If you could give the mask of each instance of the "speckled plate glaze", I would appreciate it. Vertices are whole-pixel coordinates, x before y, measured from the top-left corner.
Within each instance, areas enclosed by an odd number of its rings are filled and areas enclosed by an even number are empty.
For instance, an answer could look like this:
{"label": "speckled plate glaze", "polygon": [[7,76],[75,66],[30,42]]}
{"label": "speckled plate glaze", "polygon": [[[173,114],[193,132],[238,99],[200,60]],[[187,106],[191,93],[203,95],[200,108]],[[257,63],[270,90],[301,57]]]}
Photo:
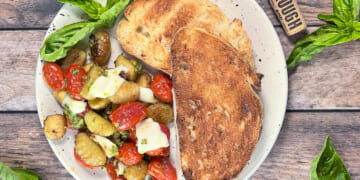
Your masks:
{"label": "speckled plate glaze", "polygon": [[[255,150],[248,164],[235,179],[248,179],[260,166],[271,150],[276,140],[282,125],[286,108],[288,84],[286,63],[281,45],[273,26],[264,12],[258,4],[253,0],[211,0],[223,10],[229,19],[237,18],[241,19],[246,30],[252,42],[252,48],[257,72],[264,74],[262,81],[262,90],[260,94],[264,109],[264,115],[262,133]],[[74,137],[77,132],[69,129],[62,140],[54,141],[48,141],[55,154],[66,169],[78,180],[97,180],[99,179],[110,180],[105,171],[99,168],[94,170],[87,169],[78,164],[74,158],[73,154],[74,144]],[[42,79],[42,68],[43,64],[39,55],[37,66],[36,75],[36,98],[39,117],[42,126],[44,120],[47,115],[56,114],[63,114],[63,110],[52,95],[52,91]],[[77,7],[69,5],[64,5],[58,13],[51,24],[46,36],[55,30],[65,25],[83,20],[87,17],[85,13]],[[171,135],[171,149],[170,159],[177,169],[179,179],[184,179],[179,164],[179,154],[177,147],[176,124],[170,125]],[[114,61],[119,54],[123,52],[119,44],[116,39],[116,25],[111,29],[107,30],[110,34],[112,48],[112,52],[109,63],[109,67],[114,67]],[[83,39],[78,46],[87,47],[88,39]],[[151,72],[156,72],[145,65],[145,69]]]}

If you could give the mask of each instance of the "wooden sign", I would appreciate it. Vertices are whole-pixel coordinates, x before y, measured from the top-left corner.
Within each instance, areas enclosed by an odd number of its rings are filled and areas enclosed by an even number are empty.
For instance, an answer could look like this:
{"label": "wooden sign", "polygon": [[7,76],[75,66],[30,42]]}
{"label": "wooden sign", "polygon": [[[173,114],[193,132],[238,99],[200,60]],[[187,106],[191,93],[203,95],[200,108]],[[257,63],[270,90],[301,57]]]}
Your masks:
{"label": "wooden sign", "polygon": [[288,36],[294,35],[295,34],[305,29],[306,29],[306,24],[302,15],[298,7],[296,0],[269,0],[271,5],[274,10],[284,29]]}

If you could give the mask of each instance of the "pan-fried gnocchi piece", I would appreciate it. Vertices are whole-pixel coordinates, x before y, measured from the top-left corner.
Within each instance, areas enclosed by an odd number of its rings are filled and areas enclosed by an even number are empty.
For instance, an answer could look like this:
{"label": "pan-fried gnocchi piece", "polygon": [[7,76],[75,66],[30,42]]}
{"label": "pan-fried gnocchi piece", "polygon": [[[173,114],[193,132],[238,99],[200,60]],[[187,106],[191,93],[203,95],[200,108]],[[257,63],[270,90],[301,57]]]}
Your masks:
{"label": "pan-fried gnocchi piece", "polygon": [[75,151],[77,155],[79,155],[81,159],[91,166],[96,167],[105,165],[107,159],[105,154],[101,148],[96,143],[92,141],[88,135],[84,132],[79,132],[75,137]]}
{"label": "pan-fried gnocchi piece", "polygon": [[45,135],[48,139],[55,140],[60,139],[65,135],[66,131],[66,121],[63,115],[62,115],[56,114],[58,115],[51,115],[47,116],[44,122],[44,126],[43,130],[45,134]]}
{"label": "pan-fried gnocchi piece", "polygon": [[94,34],[90,36],[91,51],[91,55],[92,59],[95,63],[100,65],[106,63],[108,60],[110,56],[111,52],[111,45],[109,36],[107,32],[103,31],[99,31]]}
{"label": "pan-fried gnocchi piece", "polygon": [[148,117],[152,118],[153,120],[158,122],[162,124],[166,124],[174,121],[174,118],[173,109],[170,105],[162,103],[158,103],[147,107]]}
{"label": "pan-fried gnocchi piece", "polygon": [[84,117],[87,128],[93,133],[102,136],[108,136],[112,135],[115,131],[116,130],[112,123],[108,121],[101,116],[99,115],[95,112],[91,110],[87,112]]}
{"label": "pan-fried gnocchi piece", "polygon": [[142,72],[142,74],[138,77],[137,82],[137,84],[141,87],[146,88],[150,88],[151,81],[152,79],[150,75],[148,75],[150,74],[146,72]]}
{"label": "pan-fried gnocchi piece", "polygon": [[115,104],[121,104],[126,102],[135,101],[139,98],[140,92],[139,86],[136,83],[132,82],[125,81],[119,88],[115,94],[109,97],[110,101]]}
{"label": "pan-fried gnocchi piece", "polygon": [[53,94],[56,100],[57,100],[59,104],[62,104],[63,101],[66,96],[67,96],[67,92],[64,90],[60,90],[62,91],[54,91]]}
{"label": "pan-fried gnocchi piece", "polygon": [[124,175],[126,179],[137,180],[141,180],[145,179],[145,177],[147,173],[147,169],[148,165],[147,165],[146,161],[143,160],[138,163],[138,164],[127,166],[124,172]]}
{"label": "pan-fried gnocchi piece", "polygon": [[75,64],[80,64],[78,65],[83,66],[86,60],[86,52],[83,50],[76,48],[72,48],[67,52],[67,56],[59,61],[59,64],[63,71],[65,71],[70,65]]}
{"label": "pan-fried gnocchi piece", "polygon": [[124,78],[131,81],[135,81],[137,78],[138,74],[140,74],[142,70],[142,65],[136,61],[132,60],[129,59],[124,56],[121,55],[116,59],[115,64],[116,67],[122,65],[128,69],[127,78]]}
{"label": "pan-fried gnocchi piece", "polygon": [[91,68],[94,64],[93,62],[86,64],[83,68],[86,72],[87,74],[89,72]]}
{"label": "pan-fried gnocchi piece", "polygon": [[91,96],[90,97],[89,91],[91,86],[95,81],[98,77],[105,74],[105,70],[100,67],[101,66],[93,65],[90,69],[88,75],[86,76],[88,76],[84,84],[80,94],[86,99],[89,100],[93,100],[96,98]]}
{"label": "pan-fried gnocchi piece", "polygon": [[98,110],[103,109],[112,102],[107,98],[103,99],[105,98],[97,98],[93,100],[89,100],[88,103],[91,108],[95,110]]}

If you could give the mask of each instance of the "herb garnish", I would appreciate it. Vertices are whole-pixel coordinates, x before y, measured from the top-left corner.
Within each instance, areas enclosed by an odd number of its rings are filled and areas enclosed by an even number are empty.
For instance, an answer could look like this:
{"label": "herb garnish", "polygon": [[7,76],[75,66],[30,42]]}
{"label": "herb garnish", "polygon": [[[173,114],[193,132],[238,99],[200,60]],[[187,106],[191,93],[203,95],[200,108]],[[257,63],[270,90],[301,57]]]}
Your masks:
{"label": "herb garnish", "polygon": [[118,16],[127,6],[131,0],[107,0],[106,6],[104,7],[99,3],[94,0],[59,0],[59,2],[72,4],[80,8],[86,12],[91,18],[85,22],[80,22],[64,26],[60,29],[49,35],[45,41],[40,51],[40,55],[43,60],[50,62],[54,62],[66,56],[68,50],[89,34],[96,28],[109,28],[113,26]]}
{"label": "herb garnish", "polygon": [[351,180],[351,178],[344,165],[341,159],[341,158],[336,152],[334,148],[331,143],[329,136],[327,136],[321,151],[320,152],[317,158],[313,160],[312,166],[310,170],[310,176],[311,180],[326,180],[330,179],[343,180]]}
{"label": "herb garnish", "polygon": [[325,47],[339,44],[350,41],[360,39],[360,29],[359,14],[360,0],[333,0],[333,14],[319,14],[318,17],[320,19],[329,22],[328,24],[322,26],[318,29],[312,33],[305,36],[298,41],[292,51],[287,60],[287,67],[293,67],[304,61],[307,61],[312,59],[314,55],[322,51]]}

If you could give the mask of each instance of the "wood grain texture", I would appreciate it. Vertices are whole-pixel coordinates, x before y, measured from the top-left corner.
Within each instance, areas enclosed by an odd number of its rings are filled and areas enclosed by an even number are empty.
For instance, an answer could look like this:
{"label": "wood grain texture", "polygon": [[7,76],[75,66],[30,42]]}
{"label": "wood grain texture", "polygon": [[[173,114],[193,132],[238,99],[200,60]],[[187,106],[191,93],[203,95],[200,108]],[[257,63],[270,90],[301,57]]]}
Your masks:
{"label": "wood grain texture", "polygon": [[[299,109],[360,109],[360,63],[359,59],[360,55],[360,41],[351,42],[332,47],[327,48],[321,53],[315,56],[313,60],[308,62],[303,63],[296,68],[289,70],[289,89],[288,110]],[[35,92],[35,69],[39,51],[45,31],[0,31],[0,58],[0,78],[1,82],[0,87],[1,91],[0,98],[4,100],[0,102],[0,111],[12,111],[17,110],[36,111]],[[284,52],[287,57],[294,46],[294,40],[287,37],[281,28],[276,28],[283,46]],[[316,28],[308,28],[310,32]],[[266,62],[266,59],[261,60]]]}
{"label": "wood grain texture", "polygon": [[0,104],[0,111],[13,110],[29,110],[33,111],[36,110],[35,93],[35,71],[38,55],[45,32],[46,31],[0,31],[0,49],[1,47],[0,56],[0,81],[1,79],[0,88],[1,89],[0,96],[1,101]]}
{"label": "wood grain texture", "polygon": [[57,12],[61,7],[61,3],[59,3],[55,0],[33,0],[29,1],[25,0],[2,0],[0,3],[0,29],[19,28],[44,28],[48,27],[50,23],[55,16]]}
{"label": "wood grain texture", "polygon": [[[360,105],[360,52],[358,50],[360,47],[360,40],[358,40],[334,46],[325,48],[324,51],[314,56],[313,60],[302,63],[298,66],[296,68],[288,69],[289,80],[288,109],[359,109]],[[289,39],[284,33],[282,29],[278,28],[277,29],[286,57],[289,55],[294,45],[294,39]],[[310,32],[314,31],[316,28],[312,27],[307,29]]]}
{"label": "wood grain texture", "polygon": [[[29,1],[15,0],[7,0],[0,2],[0,29],[19,28],[47,28],[51,22],[53,18],[62,5],[55,0],[33,0]],[[332,13],[332,0],[298,0],[299,7],[303,15],[305,20],[308,25],[314,25],[325,24],[317,18],[317,14],[322,13]],[[274,25],[280,25],[280,23],[277,19],[268,1],[269,0],[256,0],[259,4],[264,10]],[[239,0],[229,0],[235,6]]]}
{"label": "wood grain texture", "polygon": [[287,113],[281,132],[275,145],[268,157],[257,172],[253,175],[252,180],[260,180],[264,179],[269,180],[289,180],[287,179],[305,180],[309,179],[309,172],[313,159],[315,159],[320,151],[324,142],[326,136],[329,135],[333,145],[338,154],[340,155],[352,178],[353,179],[360,179],[360,158],[359,154],[360,150],[360,113],[352,113],[348,112],[346,113]]}
{"label": "wood grain texture", "polygon": [[[353,113],[287,113],[282,130],[276,143],[272,151],[261,167],[254,175],[252,179],[256,180],[265,179],[269,180],[276,179],[309,179],[308,174],[312,161],[320,151],[327,134],[329,134],[336,151],[340,154],[353,179],[360,179],[360,156],[358,155],[360,151],[360,113]],[[0,137],[0,160],[11,167],[22,168],[26,168],[35,171],[46,180],[58,179],[62,180],[69,179],[73,179],[69,173],[64,169],[51,150],[41,128],[37,114],[33,113],[29,114],[6,114],[2,113],[0,116],[0,130],[3,134]]]}
{"label": "wood grain texture", "polygon": [[42,131],[40,123],[37,114],[34,113],[30,114],[0,114],[0,129],[1,133],[0,140],[0,161],[13,168],[23,168],[31,170],[37,173],[45,180],[62,180],[73,179],[72,177],[65,169],[58,160],[49,145]]}

